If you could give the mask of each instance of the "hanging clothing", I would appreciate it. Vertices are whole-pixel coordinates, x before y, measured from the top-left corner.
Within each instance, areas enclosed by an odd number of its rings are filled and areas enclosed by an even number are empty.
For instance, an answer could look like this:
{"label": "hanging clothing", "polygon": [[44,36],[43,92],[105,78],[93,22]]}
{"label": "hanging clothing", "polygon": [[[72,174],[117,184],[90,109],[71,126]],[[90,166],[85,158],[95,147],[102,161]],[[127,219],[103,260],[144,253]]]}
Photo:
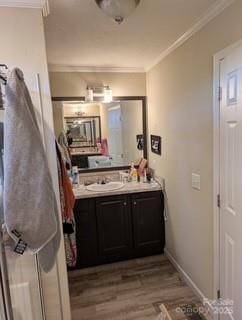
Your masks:
{"label": "hanging clothing", "polygon": [[4,215],[6,227],[9,234],[17,243],[21,240],[33,254],[38,253],[40,263],[44,271],[48,272],[54,265],[60,242],[59,216],[58,212],[56,199],[48,164],[32,101],[29,92],[25,83],[22,71],[18,69],[14,69],[10,74],[8,78],[5,93],[6,102],[5,107],[4,140]]}
{"label": "hanging clothing", "polygon": [[63,157],[62,158],[63,153],[61,149],[62,147],[56,142],[57,161],[58,171],[59,184],[60,196],[61,207],[63,227],[64,239],[66,258],[66,262],[69,268],[74,268],[76,265],[77,256],[76,237],[76,229],[74,215],[73,211],[75,203],[75,198],[70,180],[67,172],[65,163]]}
{"label": "hanging clothing", "polygon": [[109,156],[108,140],[106,139],[102,139],[101,142],[101,152],[103,156]]}
{"label": "hanging clothing", "polygon": [[71,157],[69,149],[68,140],[65,131],[62,131],[59,136],[59,137],[58,141],[61,147],[61,149],[62,157],[64,161],[67,165],[68,169],[70,169],[72,168]]}

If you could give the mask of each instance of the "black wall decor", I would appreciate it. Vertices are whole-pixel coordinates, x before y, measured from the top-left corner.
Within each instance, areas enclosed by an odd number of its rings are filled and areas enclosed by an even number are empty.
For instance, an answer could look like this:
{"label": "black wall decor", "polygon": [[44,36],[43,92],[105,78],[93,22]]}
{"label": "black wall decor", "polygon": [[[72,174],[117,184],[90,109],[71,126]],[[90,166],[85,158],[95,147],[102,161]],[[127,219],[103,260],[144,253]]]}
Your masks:
{"label": "black wall decor", "polygon": [[161,138],[160,136],[152,135],[151,136],[151,151],[156,154],[159,155],[161,155]]}
{"label": "black wall decor", "polygon": [[136,135],[137,147],[138,150],[144,150],[144,138],[143,134],[138,134],[140,135]]}

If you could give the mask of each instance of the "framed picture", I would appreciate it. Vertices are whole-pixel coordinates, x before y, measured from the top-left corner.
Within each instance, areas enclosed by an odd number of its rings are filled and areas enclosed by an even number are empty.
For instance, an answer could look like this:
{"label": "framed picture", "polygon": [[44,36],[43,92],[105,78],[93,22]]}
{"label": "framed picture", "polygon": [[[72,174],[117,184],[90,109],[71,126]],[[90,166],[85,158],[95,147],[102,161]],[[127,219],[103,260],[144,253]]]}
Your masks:
{"label": "framed picture", "polygon": [[159,155],[161,155],[161,138],[160,136],[152,135],[151,136],[151,151],[156,154]]}
{"label": "framed picture", "polygon": [[140,135],[136,135],[137,147],[138,150],[143,150],[144,148],[144,141],[143,134],[138,134]]}

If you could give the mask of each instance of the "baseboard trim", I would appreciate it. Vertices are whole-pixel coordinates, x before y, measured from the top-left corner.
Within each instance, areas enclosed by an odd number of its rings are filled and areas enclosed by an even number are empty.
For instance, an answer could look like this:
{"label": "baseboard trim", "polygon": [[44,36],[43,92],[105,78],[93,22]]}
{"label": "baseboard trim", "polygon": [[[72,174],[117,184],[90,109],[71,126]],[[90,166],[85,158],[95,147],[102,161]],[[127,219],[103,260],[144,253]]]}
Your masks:
{"label": "baseboard trim", "polygon": [[214,310],[213,306],[209,303],[204,304],[204,301],[208,301],[207,300],[205,296],[202,292],[189,276],[179,264],[169,251],[166,248],[165,250],[165,254],[168,259],[178,272],[179,272],[186,283],[193,291],[200,300],[204,306],[208,307],[209,312],[209,316],[213,318],[211,319],[217,320],[217,318],[214,314]]}

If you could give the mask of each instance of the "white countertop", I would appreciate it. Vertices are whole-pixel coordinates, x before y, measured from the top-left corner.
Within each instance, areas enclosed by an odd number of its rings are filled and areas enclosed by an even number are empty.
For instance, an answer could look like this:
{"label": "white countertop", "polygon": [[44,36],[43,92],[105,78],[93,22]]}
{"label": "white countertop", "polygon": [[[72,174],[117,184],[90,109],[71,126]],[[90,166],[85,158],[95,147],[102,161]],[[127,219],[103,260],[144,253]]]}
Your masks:
{"label": "white countertop", "polygon": [[91,155],[89,156],[94,155],[98,155],[96,156],[101,155],[99,156],[103,155],[98,151],[80,151],[76,152],[71,152],[71,155],[75,156],[76,155]]}
{"label": "white countertop", "polygon": [[161,185],[156,182],[148,183],[129,182],[124,184],[124,185],[125,186],[120,189],[111,191],[100,192],[92,191],[87,190],[85,186],[83,185],[73,189],[76,199],[80,199],[91,198],[107,196],[116,195],[126,194],[143,192],[158,191],[162,190]]}

